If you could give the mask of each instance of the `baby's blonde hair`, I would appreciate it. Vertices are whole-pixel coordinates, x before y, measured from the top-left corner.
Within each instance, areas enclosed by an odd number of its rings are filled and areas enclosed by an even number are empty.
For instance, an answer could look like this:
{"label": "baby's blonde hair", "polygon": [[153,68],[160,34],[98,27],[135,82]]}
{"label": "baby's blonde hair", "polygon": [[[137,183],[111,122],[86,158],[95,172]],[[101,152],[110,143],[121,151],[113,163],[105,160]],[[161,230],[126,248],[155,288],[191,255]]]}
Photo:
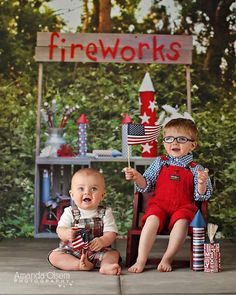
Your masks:
{"label": "baby's blonde hair", "polygon": [[74,178],[77,177],[81,175],[92,176],[90,175],[97,177],[99,177],[102,182],[104,186],[105,189],[105,180],[103,175],[97,170],[93,168],[83,168],[75,172],[73,176],[72,177],[71,183],[72,183]]}
{"label": "baby's blonde hair", "polygon": [[197,142],[198,132],[197,128],[195,124],[192,120],[183,118],[177,118],[169,121],[164,127],[164,133],[165,135],[165,131],[170,128],[176,128],[177,130],[181,129],[187,132],[192,137],[190,138]]}

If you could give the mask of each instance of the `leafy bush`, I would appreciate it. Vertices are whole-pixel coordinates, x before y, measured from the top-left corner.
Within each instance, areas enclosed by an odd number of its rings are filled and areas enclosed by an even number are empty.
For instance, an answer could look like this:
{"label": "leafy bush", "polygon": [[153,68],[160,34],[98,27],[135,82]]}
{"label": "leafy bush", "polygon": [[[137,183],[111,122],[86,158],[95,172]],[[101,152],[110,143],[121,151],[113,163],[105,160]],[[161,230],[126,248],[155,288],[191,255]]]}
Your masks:
{"label": "leafy bush", "polygon": [[0,110],[1,114],[0,123],[1,128],[0,133],[1,138],[0,145],[1,154],[0,161],[0,179],[1,191],[0,214],[0,234],[6,237],[32,235],[33,219],[33,198],[34,164],[35,130],[35,94],[31,91],[29,82],[24,76],[15,83],[10,83],[2,80],[0,90],[1,101],[0,102]]}

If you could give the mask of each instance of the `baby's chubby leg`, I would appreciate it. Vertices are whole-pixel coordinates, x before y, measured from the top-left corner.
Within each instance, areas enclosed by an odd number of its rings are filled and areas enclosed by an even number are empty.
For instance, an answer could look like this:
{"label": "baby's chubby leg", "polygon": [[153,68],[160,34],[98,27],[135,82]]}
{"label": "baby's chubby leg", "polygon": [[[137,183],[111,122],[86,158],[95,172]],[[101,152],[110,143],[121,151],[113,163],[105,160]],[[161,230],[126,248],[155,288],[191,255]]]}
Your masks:
{"label": "baby's chubby leg", "polygon": [[112,275],[120,275],[121,273],[121,268],[118,262],[119,262],[119,258],[120,256],[119,252],[115,250],[112,250],[105,253],[101,262],[100,272],[101,274]]}
{"label": "baby's chubby leg", "polygon": [[51,264],[56,267],[62,270],[75,271],[81,270],[85,271],[92,270],[94,267],[93,263],[91,263],[88,259],[86,254],[82,254],[80,259],[70,254],[64,253],[60,251],[52,251],[49,256],[48,258]]}

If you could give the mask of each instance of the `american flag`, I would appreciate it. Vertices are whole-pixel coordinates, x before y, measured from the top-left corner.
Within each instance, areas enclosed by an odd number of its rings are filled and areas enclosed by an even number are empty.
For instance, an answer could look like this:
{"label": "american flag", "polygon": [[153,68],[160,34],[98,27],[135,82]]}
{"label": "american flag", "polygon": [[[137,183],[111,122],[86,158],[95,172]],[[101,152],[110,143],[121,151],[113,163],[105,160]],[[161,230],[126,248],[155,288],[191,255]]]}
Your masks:
{"label": "american flag", "polygon": [[72,241],[72,247],[74,251],[79,251],[81,249],[88,249],[88,240],[86,231],[82,230],[80,230],[77,237]]}
{"label": "american flag", "polygon": [[130,124],[132,123],[128,124],[128,145],[132,145],[143,144],[152,141],[156,140],[160,133],[161,126],[159,125],[148,126],[140,124]]}

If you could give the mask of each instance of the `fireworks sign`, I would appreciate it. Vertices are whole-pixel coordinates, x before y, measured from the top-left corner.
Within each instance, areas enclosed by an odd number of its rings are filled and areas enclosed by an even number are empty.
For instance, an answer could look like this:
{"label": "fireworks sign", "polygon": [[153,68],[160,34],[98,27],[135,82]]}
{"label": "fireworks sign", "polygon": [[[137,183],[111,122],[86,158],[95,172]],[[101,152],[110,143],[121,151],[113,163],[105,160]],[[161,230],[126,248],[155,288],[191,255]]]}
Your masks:
{"label": "fireworks sign", "polygon": [[153,63],[176,64],[192,64],[192,36],[184,35],[162,35],[140,34],[112,34],[108,33],[104,34],[84,33],[71,33],[49,32],[37,32],[37,45],[35,55],[35,60],[38,62],[103,62],[130,63]]}

